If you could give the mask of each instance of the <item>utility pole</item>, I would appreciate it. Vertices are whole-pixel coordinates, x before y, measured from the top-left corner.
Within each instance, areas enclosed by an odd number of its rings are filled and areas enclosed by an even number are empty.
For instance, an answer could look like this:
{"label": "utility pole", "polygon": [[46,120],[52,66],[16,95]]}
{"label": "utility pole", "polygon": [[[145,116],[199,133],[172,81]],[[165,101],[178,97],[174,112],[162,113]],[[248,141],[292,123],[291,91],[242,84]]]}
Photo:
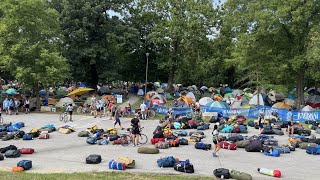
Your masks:
{"label": "utility pole", "polygon": [[150,53],[146,53],[147,62],[146,63],[146,73],[145,77],[146,75],[145,86],[145,93],[144,94],[146,99],[147,87],[147,82],[148,68],[148,58]]}

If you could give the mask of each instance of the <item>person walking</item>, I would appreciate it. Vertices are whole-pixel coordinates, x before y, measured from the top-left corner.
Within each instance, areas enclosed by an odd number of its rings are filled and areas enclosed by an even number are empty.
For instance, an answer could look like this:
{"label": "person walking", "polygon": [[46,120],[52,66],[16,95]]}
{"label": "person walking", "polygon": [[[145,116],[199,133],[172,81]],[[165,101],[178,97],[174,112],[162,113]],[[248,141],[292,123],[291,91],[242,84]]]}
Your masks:
{"label": "person walking", "polygon": [[67,112],[69,112],[70,119],[68,119],[72,122],[73,122],[72,117],[74,109],[73,105],[71,103],[69,104],[68,105],[66,109]]}
{"label": "person walking", "polygon": [[145,103],[143,100],[143,102],[140,106],[141,116],[142,114],[142,119],[145,120],[147,119],[146,114],[146,112],[147,108]]}
{"label": "person walking", "polygon": [[8,98],[4,98],[6,99],[3,101],[3,107],[5,111],[6,115],[7,114],[9,113],[9,102]]}
{"label": "person walking", "polygon": [[260,113],[258,117],[258,122],[259,130],[259,134],[261,134],[264,130],[263,124],[264,118],[264,114],[262,113]]}
{"label": "person walking", "polygon": [[287,121],[289,121],[288,124],[288,126],[287,130],[289,137],[291,133],[291,137],[292,136],[294,132],[293,121],[293,115],[292,111],[294,110],[290,109],[289,108],[289,112],[287,114]]}
{"label": "person walking", "polygon": [[139,119],[139,114],[136,113],[134,118],[131,120],[132,132],[132,136],[133,134],[132,138],[133,138],[132,140],[134,148],[135,146],[139,146],[140,131],[141,125]]}
{"label": "person walking", "polygon": [[25,114],[31,113],[30,112],[30,102],[29,98],[25,98],[24,103],[25,110]]}
{"label": "person walking", "polygon": [[99,115],[101,119],[103,114],[104,115],[103,111],[104,112],[105,103],[101,98],[99,101]]}
{"label": "person walking", "polygon": [[115,117],[114,124],[114,129],[117,123],[118,124],[119,124],[120,127],[122,131],[123,130],[125,129],[122,127],[120,119],[121,115],[121,107],[119,106],[116,110],[114,114],[114,119]]}
{"label": "person walking", "polygon": [[218,130],[219,123],[217,123],[216,125],[215,123],[212,134],[213,136],[213,140],[212,138],[214,145],[214,150],[212,154],[213,157],[218,157],[217,154],[217,152],[221,149],[220,144],[220,138]]}

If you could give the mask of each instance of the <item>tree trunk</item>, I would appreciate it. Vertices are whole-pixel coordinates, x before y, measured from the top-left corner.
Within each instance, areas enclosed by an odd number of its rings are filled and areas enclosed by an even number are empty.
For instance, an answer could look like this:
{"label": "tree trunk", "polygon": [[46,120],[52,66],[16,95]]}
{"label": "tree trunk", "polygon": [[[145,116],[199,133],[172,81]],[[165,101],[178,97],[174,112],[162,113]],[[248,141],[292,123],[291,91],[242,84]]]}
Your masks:
{"label": "tree trunk", "polygon": [[96,64],[91,64],[90,67],[90,73],[91,77],[90,79],[89,86],[94,89],[96,89],[96,87],[98,83],[99,79],[98,80],[98,75],[97,71]]}
{"label": "tree trunk", "polygon": [[40,93],[39,94],[40,88],[38,82],[35,88],[36,100],[36,105],[35,103],[36,109],[40,109],[41,106]]}
{"label": "tree trunk", "polygon": [[302,70],[297,74],[296,89],[296,93],[297,97],[296,108],[299,109],[300,109],[301,105],[304,105],[304,80],[305,74],[303,70]]}
{"label": "tree trunk", "polygon": [[168,91],[171,92],[172,92],[173,88],[172,86],[173,84],[174,78],[174,74],[175,74],[174,70],[172,70],[169,72],[168,83]]}

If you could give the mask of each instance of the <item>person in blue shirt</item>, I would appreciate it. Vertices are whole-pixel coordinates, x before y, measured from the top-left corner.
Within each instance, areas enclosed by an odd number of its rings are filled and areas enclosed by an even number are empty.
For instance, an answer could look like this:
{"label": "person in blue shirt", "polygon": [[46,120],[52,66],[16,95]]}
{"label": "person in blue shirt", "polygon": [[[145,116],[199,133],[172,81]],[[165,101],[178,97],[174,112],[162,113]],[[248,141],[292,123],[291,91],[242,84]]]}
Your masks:
{"label": "person in blue shirt", "polygon": [[290,109],[289,110],[288,114],[287,112],[287,116],[288,126],[287,131],[290,137],[290,132],[292,136],[294,131],[293,122],[293,116],[292,111],[294,110]]}
{"label": "person in blue shirt", "polygon": [[105,114],[102,112],[106,112],[104,110],[105,106],[105,102],[101,99],[100,101],[99,99],[99,106],[100,110],[98,111],[100,115],[100,119],[101,118],[103,117],[101,116]]}
{"label": "person in blue shirt", "polygon": [[3,107],[6,113],[7,115],[9,111],[9,102],[8,98],[4,98],[6,99],[3,101]]}
{"label": "person in blue shirt", "polygon": [[15,107],[15,104],[12,98],[11,100],[10,98],[9,103],[9,115],[12,115],[12,111],[13,111]]}

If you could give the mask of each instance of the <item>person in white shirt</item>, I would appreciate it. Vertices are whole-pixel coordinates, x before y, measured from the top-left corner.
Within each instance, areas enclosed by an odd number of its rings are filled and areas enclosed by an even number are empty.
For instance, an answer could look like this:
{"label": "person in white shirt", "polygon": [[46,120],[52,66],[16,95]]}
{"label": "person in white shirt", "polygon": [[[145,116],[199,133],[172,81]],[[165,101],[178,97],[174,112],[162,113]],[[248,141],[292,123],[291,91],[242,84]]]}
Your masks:
{"label": "person in white shirt", "polygon": [[148,119],[146,117],[146,112],[147,108],[145,102],[143,102],[140,106],[141,113],[142,115],[142,119],[144,120]]}

